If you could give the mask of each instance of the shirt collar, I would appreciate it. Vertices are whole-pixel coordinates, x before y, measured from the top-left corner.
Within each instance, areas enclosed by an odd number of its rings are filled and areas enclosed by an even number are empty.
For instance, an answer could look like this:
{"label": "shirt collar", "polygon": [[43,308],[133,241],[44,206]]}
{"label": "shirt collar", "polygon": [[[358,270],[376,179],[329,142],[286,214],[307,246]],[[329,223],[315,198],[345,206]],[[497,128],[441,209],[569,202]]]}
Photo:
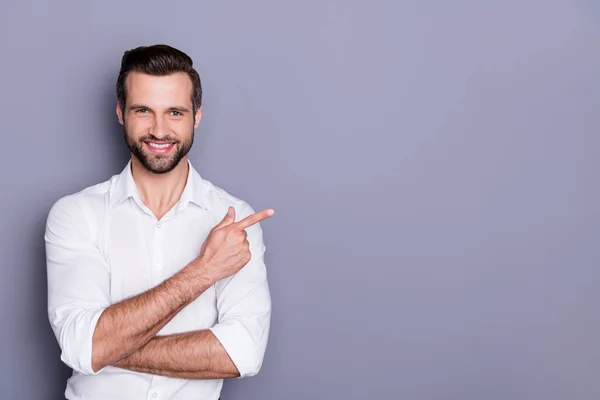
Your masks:
{"label": "shirt collar", "polygon": [[[186,184],[177,206],[184,207],[190,202],[195,204],[208,210],[212,210],[209,184],[203,179],[193,166],[190,160],[188,159],[189,170]],[[110,201],[111,207],[115,207],[131,196],[136,202],[141,203],[141,198],[133,177],[131,167],[131,159],[124,169],[117,177],[110,191]]]}

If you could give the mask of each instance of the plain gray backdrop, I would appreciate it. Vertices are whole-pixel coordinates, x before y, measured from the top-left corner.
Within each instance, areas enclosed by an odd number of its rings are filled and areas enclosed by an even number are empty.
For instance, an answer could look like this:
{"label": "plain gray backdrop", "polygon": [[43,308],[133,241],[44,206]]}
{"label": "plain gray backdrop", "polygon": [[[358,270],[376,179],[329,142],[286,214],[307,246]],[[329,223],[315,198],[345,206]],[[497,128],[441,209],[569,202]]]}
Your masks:
{"label": "plain gray backdrop", "polygon": [[599,399],[600,393],[600,223],[598,177],[600,146],[600,8],[595,1],[522,0],[472,1],[315,0],[197,1],[74,1],[0,0],[0,131],[2,135],[0,217],[0,399],[61,399],[69,371],[59,360],[59,350],[47,319],[43,233],[48,211],[57,199],[120,173],[129,156],[114,111],[114,88],[122,52],[135,46],[166,42],[187,52],[195,61],[205,89],[204,115],[190,159],[203,176],[257,208],[275,207],[277,215],[263,224],[273,305],[271,337],[262,371],[257,377],[226,382],[222,400],[390,399],[431,400]]}

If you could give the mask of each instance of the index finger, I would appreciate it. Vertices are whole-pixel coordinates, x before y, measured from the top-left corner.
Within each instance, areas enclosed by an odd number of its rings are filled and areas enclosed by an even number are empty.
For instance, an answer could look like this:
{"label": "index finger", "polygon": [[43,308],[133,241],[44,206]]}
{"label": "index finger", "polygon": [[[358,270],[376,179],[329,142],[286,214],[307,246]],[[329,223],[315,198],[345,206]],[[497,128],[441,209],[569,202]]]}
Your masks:
{"label": "index finger", "polygon": [[233,224],[231,224],[241,229],[245,229],[253,225],[274,215],[274,209],[265,209],[265,210],[255,213]]}

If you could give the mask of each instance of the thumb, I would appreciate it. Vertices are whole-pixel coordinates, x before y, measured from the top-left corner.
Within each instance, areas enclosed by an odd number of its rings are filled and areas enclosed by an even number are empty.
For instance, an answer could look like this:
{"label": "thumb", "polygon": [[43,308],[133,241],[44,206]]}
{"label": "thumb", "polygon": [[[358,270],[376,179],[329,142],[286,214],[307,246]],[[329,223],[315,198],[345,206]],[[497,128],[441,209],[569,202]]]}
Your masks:
{"label": "thumb", "polygon": [[218,229],[223,227],[229,225],[235,221],[235,209],[229,205],[228,210],[228,211],[224,217],[214,228],[214,229]]}

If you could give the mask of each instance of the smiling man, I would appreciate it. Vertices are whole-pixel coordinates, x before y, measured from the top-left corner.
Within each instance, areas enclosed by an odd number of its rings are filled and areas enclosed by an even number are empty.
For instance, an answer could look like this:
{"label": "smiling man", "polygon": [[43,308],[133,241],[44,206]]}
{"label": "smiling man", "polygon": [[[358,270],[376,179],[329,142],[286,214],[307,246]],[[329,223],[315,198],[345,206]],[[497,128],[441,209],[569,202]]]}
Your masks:
{"label": "smiling man", "polygon": [[194,140],[194,131],[202,118],[202,87],[190,56],[165,44],[125,51],[118,76],[116,113],[132,156],[122,172],[103,182],[59,199],[49,213],[45,234],[48,280],[48,311],[50,322],[61,349],[61,359],[73,369],[65,394],[67,399],[128,399],[215,400],[219,398],[224,378],[255,376],[261,367],[269,333],[271,304],[264,260],[265,249],[260,222],[274,214],[271,208],[257,213],[246,203],[202,178],[187,159]]}

